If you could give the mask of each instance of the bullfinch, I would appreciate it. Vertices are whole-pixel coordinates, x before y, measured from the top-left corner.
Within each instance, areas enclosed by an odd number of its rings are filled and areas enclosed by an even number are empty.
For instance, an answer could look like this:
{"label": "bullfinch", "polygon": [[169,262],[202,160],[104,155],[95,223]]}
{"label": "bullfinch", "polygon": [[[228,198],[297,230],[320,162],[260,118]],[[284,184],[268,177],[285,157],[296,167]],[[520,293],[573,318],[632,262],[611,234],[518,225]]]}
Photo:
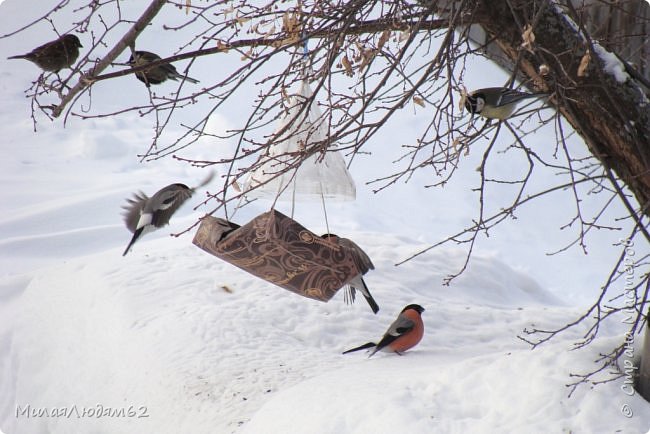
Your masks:
{"label": "bullfinch", "polygon": [[324,234],[322,237],[348,249],[352,253],[354,261],[360,273],[352,278],[347,284],[346,301],[355,302],[356,290],[359,290],[364,297],[375,314],[379,311],[379,307],[370,293],[368,288],[362,276],[366,272],[375,268],[374,265],[366,253],[355,243],[351,240],[339,237],[334,234]]}
{"label": "bullfinch", "polygon": [[393,352],[400,354],[412,348],[418,344],[422,338],[424,333],[424,325],[421,316],[425,309],[421,306],[417,304],[410,304],[403,309],[396,319],[390,326],[382,338],[379,343],[369,342],[361,346],[342,352],[344,354],[369,348],[373,348],[369,355],[371,358],[377,351]]}

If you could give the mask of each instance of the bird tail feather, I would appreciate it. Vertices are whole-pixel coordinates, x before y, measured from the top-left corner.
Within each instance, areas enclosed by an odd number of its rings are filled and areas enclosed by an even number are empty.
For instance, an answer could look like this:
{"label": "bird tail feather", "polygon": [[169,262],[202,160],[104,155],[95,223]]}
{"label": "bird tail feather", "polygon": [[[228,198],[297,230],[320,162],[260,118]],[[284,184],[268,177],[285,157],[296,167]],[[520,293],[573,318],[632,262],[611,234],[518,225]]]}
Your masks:
{"label": "bird tail feather", "polygon": [[379,311],[379,307],[378,305],[372,296],[368,293],[368,296],[365,295],[367,294],[363,294],[371,308],[374,314],[375,314]]}
{"label": "bird tail feather", "polygon": [[191,82],[191,83],[195,84],[199,83],[199,80],[197,80],[186,75],[182,77],[187,81]]}
{"label": "bird tail feather", "polygon": [[350,349],[343,352],[342,354],[345,354],[361,350],[369,348],[376,347],[376,343],[372,342],[368,342],[368,343],[361,345],[361,346]]}
{"label": "bird tail feather", "polygon": [[144,227],[140,227],[142,228],[137,229],[134,233],[122,256],[124,256],[128,253],[132,246],[138,238],[139,238],[143,231]]}
{"label": "bird tail feather", "polygon": [[363,278],[361,278],[362,288],[362,290],[360,291],[370,306],[374,314],[375,314],[379,311],[379,307],[378,305],[370,293],[368,288]]}
{"label": "bird tail feather", "polygon": [[347,286],[344,293],[344,300],[345,304],[349,305],[353,304],[356,298],[356,290],[353,286],[348,285]]}

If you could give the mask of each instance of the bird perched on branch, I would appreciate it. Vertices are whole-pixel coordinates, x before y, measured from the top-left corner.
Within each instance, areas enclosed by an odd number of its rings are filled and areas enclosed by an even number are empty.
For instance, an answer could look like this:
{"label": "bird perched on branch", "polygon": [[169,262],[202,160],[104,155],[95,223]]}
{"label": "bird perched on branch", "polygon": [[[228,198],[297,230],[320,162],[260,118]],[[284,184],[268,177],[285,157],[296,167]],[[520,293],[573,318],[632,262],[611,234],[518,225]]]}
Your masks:
{"label": "bird perched on branch", "polygon": [[379,311],[379,307],[370,293],[368,288],[362,276],[370,270],[375,269],[374,265],[366,253],[354,242],[346,238],[341,238],[334,234],[325,234],[321,237],[348,249],[351,253],[354,261],[360,273],[347,283],[346,302],[353,303],[356,297],[356,291],[359,290],[366,300],[375,314]]}
{"label": "bird perched on branch", "polygon": [[79,55],[79,48],[83,48],[78,37],[72,34],[66,34],[55,40],[42,45],[38,47],[26,54],[8,57],[8,59],[25,59],[31,61],[43,70],[57,73],[62,69],[70,67],[77,59]]}
{"label": "bird perched on branch", "polygon": [[[152,84],[159,84],[169,79],[176,81],[179,79],[188,81],[192,83],[199,83],[199,81],[186,75],[183,75],[178,72],[174,66],[169,63],[164,63],[148,69],[135,73],[136,78],[142,82],[148,87]],[[161,57],[154,53],[146,51],[135,51],[131,56],[128,62],[129,65],[134,66],[141,66],[156,61],[161,60]]]}
{"label": "bird perched on branch", "polygon": [[492,87],[475,90],[464,96],[464,103],[466,110],[473,114],[477,114],[486,118],[502,120],[508,119],[514,112],[518,103],[525,99],[538,97],[546,95],[545,93],[527,93],[503,87]]}
{"label": "bird perched on branch", "polygon": [[212,172],[201,184],[194,188],[190,188],[186,185],[181,183],[175,183],[167,186],[156,192],[153,196],[149,197],[142,192],[135,193],[133,199],[127,199],[127,205],[123,206],[125,210],[124,217],[124,221],[126,226],[133,235],[123,254],[125,256],[137,240],[146,233],[151,232],[168,224],[173,214],[179,209],[181,205],[191,197],[195,190],[207,184],[212,178],[214,174]]}
{"label": "bird perched on branch", "polygon": [[390,326],[382,338],[378,343],[370,342],[342,353],[344,354],[369,348],[373,348],[369,356],[370,357],[379,351],[383,351],[394,352],[400,354],[417,345],[422,339],[424,332],[424,326],[421,315],[425,309],[421,306],[417,304],[410,304],[403,309],[397,318]]}

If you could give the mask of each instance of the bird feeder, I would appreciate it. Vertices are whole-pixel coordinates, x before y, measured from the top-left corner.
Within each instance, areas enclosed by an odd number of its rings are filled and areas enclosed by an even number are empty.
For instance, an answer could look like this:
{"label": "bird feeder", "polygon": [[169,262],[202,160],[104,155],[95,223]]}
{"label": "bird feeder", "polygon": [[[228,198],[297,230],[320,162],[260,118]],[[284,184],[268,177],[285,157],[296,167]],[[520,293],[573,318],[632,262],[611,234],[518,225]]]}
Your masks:
{"label": "bird feeder", "polygon": [[280,287],[309,298],[325,302],[329,301],[339,289],[360,273],[363,274],[369,270],[360,270],[350,249],[331,242],[313,233],[294,220],[275,210],[271,210],[256,217],[224,237],[222,231],[217,229],[216,218],[209,216],[203,218],[193,240],[194,244],[205,251],[239,268]]}

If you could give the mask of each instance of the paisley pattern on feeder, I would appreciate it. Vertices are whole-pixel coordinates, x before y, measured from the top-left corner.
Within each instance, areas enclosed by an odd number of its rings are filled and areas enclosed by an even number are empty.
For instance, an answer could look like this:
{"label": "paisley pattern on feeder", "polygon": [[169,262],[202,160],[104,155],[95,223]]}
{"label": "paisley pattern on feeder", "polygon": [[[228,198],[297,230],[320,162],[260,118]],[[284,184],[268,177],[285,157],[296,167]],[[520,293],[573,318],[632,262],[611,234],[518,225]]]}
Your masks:
{"label": "paisley pattern on feeder", "polygon": [[203,250],[256,276],[285,289],[306,297],[325,302],[332,298],[340,288],[345,286],[352,278],[369,270],[359,270],[351,250],[319,237],[294,220],[275,210],[271,210],[258,216],[232,233],[226,239],[220,239],[220,233],[212,230],[216,223],[215,218],[208,216],[204,218],[195,235],[193,243]]}

